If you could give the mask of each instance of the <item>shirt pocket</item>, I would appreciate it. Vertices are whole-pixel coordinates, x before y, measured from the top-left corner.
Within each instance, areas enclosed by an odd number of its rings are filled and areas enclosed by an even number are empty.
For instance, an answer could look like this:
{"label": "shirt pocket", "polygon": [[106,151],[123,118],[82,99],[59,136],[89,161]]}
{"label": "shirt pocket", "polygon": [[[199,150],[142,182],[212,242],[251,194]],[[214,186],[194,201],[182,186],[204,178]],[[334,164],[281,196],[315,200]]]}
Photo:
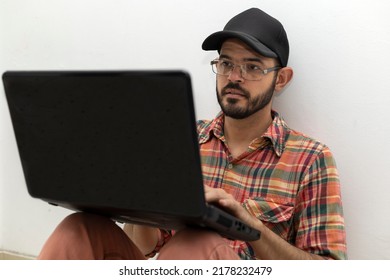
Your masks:
{"label": "shirt pocket", "polygon": [[292,224],[292,218],[294,211],[294,204],[290,202],[282,201],[275,200],[271,198],[256,197],[252,199],[248,199],[244,201],[243,205],[246,210],[254,216],[263,222],[266,226],[279,235],[283,238],[286,239],[289,232],[290,232]]}

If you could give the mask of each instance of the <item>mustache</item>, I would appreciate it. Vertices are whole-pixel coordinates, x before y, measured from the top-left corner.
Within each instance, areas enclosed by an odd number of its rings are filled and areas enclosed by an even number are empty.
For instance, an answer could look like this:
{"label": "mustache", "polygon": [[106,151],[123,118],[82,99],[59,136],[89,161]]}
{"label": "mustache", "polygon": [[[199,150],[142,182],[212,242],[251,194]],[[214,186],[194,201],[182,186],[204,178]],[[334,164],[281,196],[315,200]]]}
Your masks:
{"label": "mustache", "polygon": [[222,97],[224,95],[226,95],[226,91],[229,89],[232,89],[240,91],[244,96],[249,97],[249,93],[244,89],[239,85],[241,84],[229,82],[226,86],[222,88],[221,93]]}

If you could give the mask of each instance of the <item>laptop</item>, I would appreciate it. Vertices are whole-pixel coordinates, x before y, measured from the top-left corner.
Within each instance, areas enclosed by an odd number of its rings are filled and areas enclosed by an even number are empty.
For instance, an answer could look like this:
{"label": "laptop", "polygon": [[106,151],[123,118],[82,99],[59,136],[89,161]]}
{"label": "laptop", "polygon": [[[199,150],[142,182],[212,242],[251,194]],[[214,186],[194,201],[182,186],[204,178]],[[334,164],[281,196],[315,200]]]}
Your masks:
{"label": "laptop", "polygon": [[116,221],[146,225],[172,230],[190,226],[211,228],[230,239],[248,241],[259,239],[260,233],[224,211],[205,202],[200,158],[190,75],[184,71],[169,70],[137,71],[7,71],[2,76],[7,100],[28,192],[31,196],[49,203],[77,211],[85,211],[107,216]]}

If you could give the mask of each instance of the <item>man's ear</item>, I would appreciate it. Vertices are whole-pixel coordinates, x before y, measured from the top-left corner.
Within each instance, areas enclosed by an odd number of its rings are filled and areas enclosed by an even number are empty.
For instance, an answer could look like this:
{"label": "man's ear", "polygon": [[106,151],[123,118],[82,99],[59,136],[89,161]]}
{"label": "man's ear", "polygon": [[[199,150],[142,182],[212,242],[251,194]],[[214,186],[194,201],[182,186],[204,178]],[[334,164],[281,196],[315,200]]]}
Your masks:
{"label": "man's ear", "polygon": [[285,68],[281,68],[278,72],[278,76],[276,81],[275,90],[277,92],[279,92],[292,80],[293,76],[293,71],[291,67],[283,67]]}

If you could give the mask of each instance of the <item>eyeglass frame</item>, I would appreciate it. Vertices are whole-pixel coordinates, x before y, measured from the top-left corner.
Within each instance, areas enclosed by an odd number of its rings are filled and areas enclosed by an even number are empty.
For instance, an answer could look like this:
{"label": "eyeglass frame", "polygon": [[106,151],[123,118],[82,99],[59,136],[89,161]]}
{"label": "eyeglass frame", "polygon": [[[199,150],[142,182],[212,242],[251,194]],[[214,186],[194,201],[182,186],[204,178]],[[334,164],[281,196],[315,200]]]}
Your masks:
{"label": "eyeglass frame", "polygon": [[[232,72],[236,66],[239,66],[240,68],[240,76],[246,80],[254,81],[258,81],[262,79],[263,78],[259,76],[259,79],[248,79],[243,76],[246,76],[247,72],[244,68],[247,64],[235,64],[231,63],[232,65],[231,69],[227,74],[223,74],[219,73],[218,72],[217,64],[219,63],[221,59],[217,58],[210,62],[210,64],[212,67],[213,74],[214,73],[218,75],[227,77],[227,76],[231,75]],[[259,68],[260,73],[264,76],[271,72],[278,70],[282,68],[281,66],[275,66],[265,69],[263,69]]]}

